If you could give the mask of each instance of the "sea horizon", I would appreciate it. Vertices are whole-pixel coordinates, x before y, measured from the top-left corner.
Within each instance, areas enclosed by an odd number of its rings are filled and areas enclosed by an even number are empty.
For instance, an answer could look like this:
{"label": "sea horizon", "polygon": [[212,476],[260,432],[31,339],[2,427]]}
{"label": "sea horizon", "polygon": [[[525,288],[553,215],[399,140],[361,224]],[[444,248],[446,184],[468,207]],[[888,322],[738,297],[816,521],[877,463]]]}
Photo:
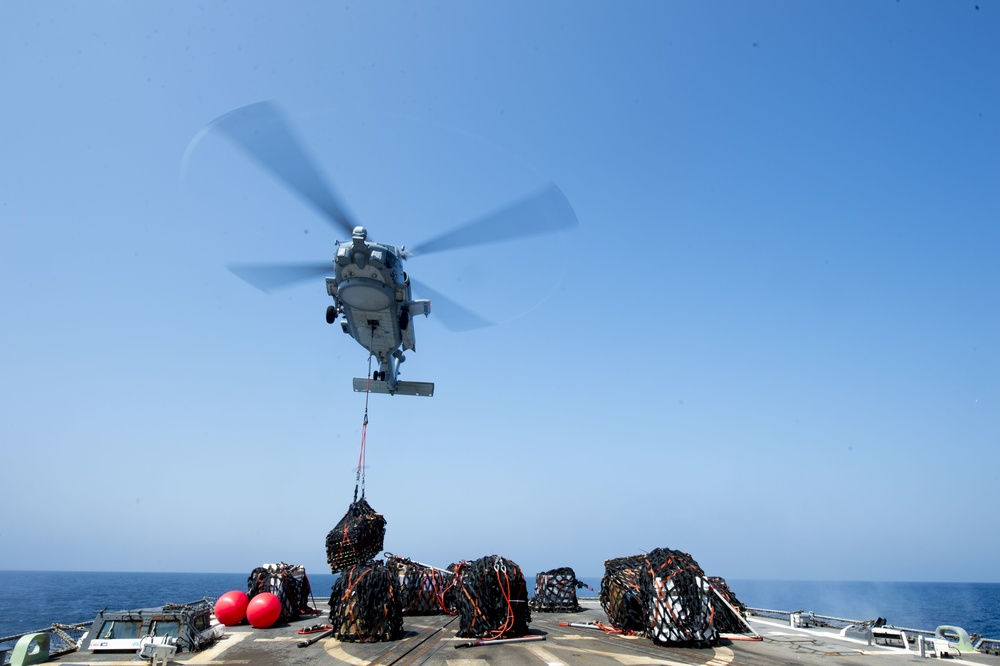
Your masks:
{"label": "sea horizon", "polygon": [[[900,579],[896,580],[819,578],[768,578],[722,577],[727,581],[773,582],[778,583],[868,583],[901,584],[949,584],[1000,585],[1000,581],[964,580],[914,580]],[[0,569],[0,573],[52,573],[139,574],[188,575],[238,575],[249,576],[249,572],[227,571],[161,571],[118,569]],[[601,579],[603,574],[577,574],[577,579]],[[325,571],[315,574],[307,569],[307,575],[335,575]],[[534,575],[526,572],[524,577],[532,579]]]}
{"label": "sea horizon", "polygon": [[[990,638],[1000,638],[1000,583],[949,581],[856,581],[737,579],[725,579],[730,589],[740,602],[749,607],[790,612],[801,611],[862,621],[882,617],[895,626],[933,631],[939,625],[953,625]],[[92,621],[98,611],[148,608],[170,603],[185,603],[207,597],[216,598],[231,590],[246,590],[249,572],[154,572],[98,571],[0,570],[0,637],[42,629],[56,622],[70,624]],[[307,573],[316,604],[325,602],[338,575],[327,573]],[[602,576],[577,576],[594,591],[579,589],[579,598],[599,596]],[[525,575],[529,596],[534,596],[535,574]]]}

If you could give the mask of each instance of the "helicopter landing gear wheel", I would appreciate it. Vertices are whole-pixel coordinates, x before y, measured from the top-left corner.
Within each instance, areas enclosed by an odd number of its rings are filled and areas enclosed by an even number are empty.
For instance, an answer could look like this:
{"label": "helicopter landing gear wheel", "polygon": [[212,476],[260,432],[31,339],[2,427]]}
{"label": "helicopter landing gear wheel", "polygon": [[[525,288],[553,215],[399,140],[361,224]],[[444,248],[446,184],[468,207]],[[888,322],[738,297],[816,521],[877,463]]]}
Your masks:
{"label": "helicopter landing gear wheel", "polygon": [[385,371],[379,371],[377,370],[372,373],[372,379],[375,381],[385,381],[386,375]]}
{"label": "helicopter landing gear wheel", "polygon": [[405,331],[408,327],[410,320],[410,314],[408,308],[405,308],[401,310],[399,317],[399,326],[400,330]]}
{"label": "helicopter landing gear wheel", "polygon": [[331,305],[326,308],[326,322],[329,324],[333,324],[337,317],[337,310],[335,306]]}

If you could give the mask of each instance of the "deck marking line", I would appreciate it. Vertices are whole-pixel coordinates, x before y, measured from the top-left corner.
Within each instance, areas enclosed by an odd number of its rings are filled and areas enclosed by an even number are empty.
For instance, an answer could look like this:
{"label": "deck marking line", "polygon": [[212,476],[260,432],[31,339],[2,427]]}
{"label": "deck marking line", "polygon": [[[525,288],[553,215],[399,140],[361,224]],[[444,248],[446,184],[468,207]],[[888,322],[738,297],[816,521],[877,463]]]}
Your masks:
{"label": "deck marking line", "polygon": [[330,641],[331,645],[324,646],[324,650],[327,654],[335,659],[354,666],[367,666],[371,661],[357,658],[347,653],[338,641]]}
{"label": "deck marking line", "polygon": [[[584,654],[602,656],[612,659],[622,664],[629,665],[649,665],[654,664],[660,666],[698,666],[694,664],[674,661],[657,657],[653,657],[642,655],[632,655],[608,652],[601,650],[586,648],[575,648],[584,653]],[[561,649],[575,649],[570,647],[561,646]]]}
{"label": "deck marking line", "polygon": [[[735,655],[729,647],[715,647],[711,658],[703,662],[681,662],[661,657],[654,657],[643,655],[632,655],[609,652],[586,648],[578,648],[582,653],[607,657],[627,666],[647,666],[653,664],[660,666],[727,666],[733,662]],[[560,646],[560,649],[575,649],[565,646]]]}
{"label": "deck marking line", "polygon": [[735,656],[734,652],[729,647],[716,647],[712,649],[715,654],[715,656],[705,664],[707,666],[727,666],[734,660]]}
{"label": "deck marking line", "polygon": [[580,641],[596,641],[600,640],[600,636],[588,635],[585,636],[581,635],[568,634],[563,636],[551,636],[546,640],[561,641],[569,640]]}
{"label": "deck marking line", "polygon": [[445,659],[447,666],[489,666],[489,662],[483,659]]}
{"label": "deck marking line", "polygon": [[534,645],[526,646],[527,650],[543,661],[548,666],[567,666],[564,662],[560,661],[557,657],[540,646]]}

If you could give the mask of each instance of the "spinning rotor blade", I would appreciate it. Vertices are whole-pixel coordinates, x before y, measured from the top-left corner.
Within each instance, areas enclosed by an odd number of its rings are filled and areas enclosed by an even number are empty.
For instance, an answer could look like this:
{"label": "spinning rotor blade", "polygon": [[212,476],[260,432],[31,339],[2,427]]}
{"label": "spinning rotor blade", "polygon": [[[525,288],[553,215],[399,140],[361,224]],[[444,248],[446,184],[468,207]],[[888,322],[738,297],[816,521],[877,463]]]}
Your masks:
{"label": "spinning rotor blade", "polygon": [[552,183],[540,191],[503,208],[407,250],[407,255],[412,256],[540,234],[575,227],[578,223],[574,210],[559,188]]}
{"label": "spinning rotor blade", "polygon": [[297,139],[283,113],[272,102],[264,101],[234,110],[214,120],[209,126],[219,130],[226,135],[259,164],[319,211],[337,230],[344,230],[349,236],[357,224],[320,173],[319,169],[308,153]]}
{"label": "spinning rotor blade", "polygon": [[453,331],[465,331],[492,326],[493,323],[482,318],[428,287],[423,283],[410,278],[411,284],[418,294],[431,300],[432,304],[431,312],[433,316],[438,317],[445,327]]}
{"label": "spinning rotor blade", "polygon": [[256,264],[232,265],[226,266],[230,271],[253,286],[265,292],[324,275],[334,275],[335,268],[331,261],[322,262],[287,264]]}

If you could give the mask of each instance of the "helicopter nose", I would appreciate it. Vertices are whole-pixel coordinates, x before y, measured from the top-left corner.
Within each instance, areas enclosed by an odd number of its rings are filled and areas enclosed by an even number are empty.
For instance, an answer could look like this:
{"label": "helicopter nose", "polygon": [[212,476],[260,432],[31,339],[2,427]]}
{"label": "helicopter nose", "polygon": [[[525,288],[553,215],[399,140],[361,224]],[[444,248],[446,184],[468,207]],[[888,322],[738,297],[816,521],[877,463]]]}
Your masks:
{"label": "helicopter nose", "polygon": [[376,311],[388,308],[394,300],[394,292],[381,282],[364,278],[351,278],[341,282],[338,288],[339,298],[350,307],[366,311]]}

